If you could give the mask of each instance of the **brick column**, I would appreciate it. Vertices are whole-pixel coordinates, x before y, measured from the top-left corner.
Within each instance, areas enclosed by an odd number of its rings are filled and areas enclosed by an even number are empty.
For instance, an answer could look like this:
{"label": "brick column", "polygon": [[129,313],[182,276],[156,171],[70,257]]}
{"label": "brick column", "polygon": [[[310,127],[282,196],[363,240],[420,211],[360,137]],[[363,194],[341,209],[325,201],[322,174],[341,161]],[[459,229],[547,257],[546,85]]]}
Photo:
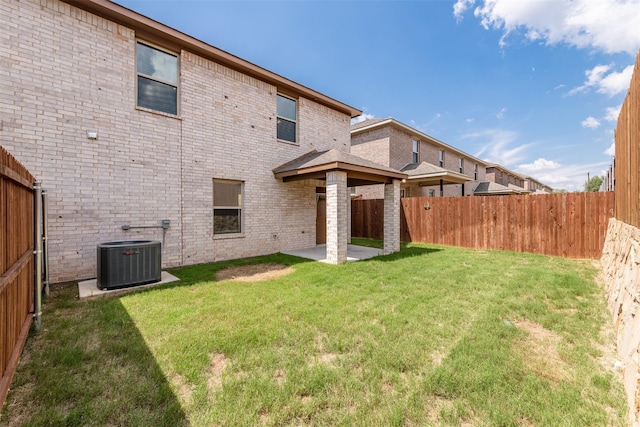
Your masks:
{"label": "brick column", "polygon": [[326,174],[326,219],[327,223],[326,230],[326,257],[328,262],[332,264],[340,264],[346,262],[347,258],[347,249],[348,233],[347,220],[348,216],[347,211],[348,207],[347,200],[348,193],[347,186],[347,172],[333,171]]}
{"label": "brick column", "polygon": [[391,184],[385,184],[384,189],[384,241],[383,254],[390,254],[400,250],[400,180],[394,179]]}
{"label": "brick column", "polygon": [[347,243],[350,244],[351,242],[351,231],[352,233],[351,224],[351,216],[352,212],[351,199],[351,193],[350,188],[347,188],[347,196],[346,194],[347,202],[347,229],[348,227],[347,236]]}

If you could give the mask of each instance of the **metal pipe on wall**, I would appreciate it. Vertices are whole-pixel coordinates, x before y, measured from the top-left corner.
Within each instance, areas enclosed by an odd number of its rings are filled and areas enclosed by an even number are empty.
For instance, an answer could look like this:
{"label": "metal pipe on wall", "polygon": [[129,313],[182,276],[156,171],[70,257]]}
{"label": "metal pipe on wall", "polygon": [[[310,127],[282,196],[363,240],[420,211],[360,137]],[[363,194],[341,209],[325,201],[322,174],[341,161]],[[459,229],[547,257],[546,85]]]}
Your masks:
{"label": "metal pipe on wall", "polygon": [[48,199],[47,190],[43,188],[42,193],[42,216],[43,226],[42,230],[43,250],[43,259],[44,281],[44,290],[46,295],[49,296],[50,294],[50,283],[49,264],[48,237]]}
{"label": "metal pipe on wall", "polygon": [[38,332],[41,328],[42,302],[42,190],[41,183],[37,181],[34,184],[35,197],[34,204],[34,256],[35,282],[34,299],[35,303],[34,312],[34,320],[35,328]]}

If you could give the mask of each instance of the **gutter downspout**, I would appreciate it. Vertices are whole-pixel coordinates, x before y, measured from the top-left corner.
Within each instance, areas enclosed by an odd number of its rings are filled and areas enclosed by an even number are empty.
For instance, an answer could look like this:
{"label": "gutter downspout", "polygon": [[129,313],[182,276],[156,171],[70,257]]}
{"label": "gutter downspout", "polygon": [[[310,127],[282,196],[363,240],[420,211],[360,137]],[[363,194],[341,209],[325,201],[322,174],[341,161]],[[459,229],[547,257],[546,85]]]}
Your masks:
{"label": "gutter downspout", "polygon": [[42,192],[41,183],[37,181],[34,184],[35,195],[34,208],[35,212],[34,213],[34,250],[35,260],[34,264],[35,272],[35,298],[34,319],[36,332],[41,329],[42,301]]}

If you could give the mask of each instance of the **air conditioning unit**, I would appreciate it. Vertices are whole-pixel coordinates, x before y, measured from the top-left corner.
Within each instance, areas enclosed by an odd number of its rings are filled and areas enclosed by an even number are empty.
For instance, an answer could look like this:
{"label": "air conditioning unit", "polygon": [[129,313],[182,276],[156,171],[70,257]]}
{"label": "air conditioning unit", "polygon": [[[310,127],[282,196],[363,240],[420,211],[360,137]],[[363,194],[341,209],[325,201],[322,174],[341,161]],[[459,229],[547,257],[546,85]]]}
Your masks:
{"label": "air conditioning unit", "polygon": [[161,241],[141,240],[139,241],[121,241],[102,243],[97,246],[97,288],[104,290],[116,289],[157,282],[161,280]]}

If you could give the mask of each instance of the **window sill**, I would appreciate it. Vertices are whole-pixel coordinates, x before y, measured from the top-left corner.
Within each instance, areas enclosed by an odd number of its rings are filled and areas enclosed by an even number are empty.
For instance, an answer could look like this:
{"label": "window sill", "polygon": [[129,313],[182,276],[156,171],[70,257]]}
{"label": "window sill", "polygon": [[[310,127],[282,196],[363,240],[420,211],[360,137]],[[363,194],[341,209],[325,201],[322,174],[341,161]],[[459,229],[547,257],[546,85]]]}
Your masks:
{"label": "window sill", "polygon": [[179,120],[182,120],[181,116],[168,113],[143,107],[135,106],[136,110],[154,114],[162,116]]}
{"label": "window sill", "polygon": [[277,139],[278,142],[290,145],[298,146],[300,145],[299,142],[293,142],[285,140],[279,139]]}
{"label": "window sill", "polygon": [[229,233],[227,234],[214,234],[213,236],[213,240],[238,239],[243,238],[245,238],[245,234],[243,233]]}

